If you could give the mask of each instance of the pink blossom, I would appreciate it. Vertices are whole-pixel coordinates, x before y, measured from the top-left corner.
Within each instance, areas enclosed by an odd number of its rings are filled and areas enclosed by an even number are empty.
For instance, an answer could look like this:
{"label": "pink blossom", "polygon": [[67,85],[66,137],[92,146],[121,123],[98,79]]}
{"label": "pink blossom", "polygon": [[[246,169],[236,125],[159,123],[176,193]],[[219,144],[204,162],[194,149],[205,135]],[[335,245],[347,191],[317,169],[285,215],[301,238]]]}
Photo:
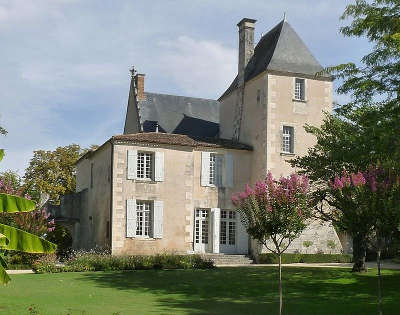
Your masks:
{"label": "pink blossom", "polygon": [[339,190],[343,188],[344,186],[341,180],[337,175],[334,180],[333,187],[334,189]]}
{"label": "pink blossom", "polygon": [[352,173],[351,175],[351,179],[354,186],[356,187],[360,186],[365,185],[366,181],[366,180],[361,172],[359,172],[356,174]]}
{"label": "pink blossom", "polygon": [[233,194],[231,198],[233,204],[236,206],[239,204],[239,199],[237,195]]}
{"label": "pink blossom", "polygon": [[253,189],[247,184],[246,185],[245,192],[247,195],[248,196],[254,195],[255,193]]}

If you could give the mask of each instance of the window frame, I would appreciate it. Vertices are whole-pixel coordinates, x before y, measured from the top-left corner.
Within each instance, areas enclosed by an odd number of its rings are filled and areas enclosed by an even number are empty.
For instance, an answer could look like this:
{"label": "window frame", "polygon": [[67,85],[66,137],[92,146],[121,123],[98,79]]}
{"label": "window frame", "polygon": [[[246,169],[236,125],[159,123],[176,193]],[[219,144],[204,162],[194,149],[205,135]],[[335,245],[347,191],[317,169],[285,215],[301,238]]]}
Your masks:
{"label": "window frame", "polygon": [[[294,126],[284,125],[282,127],[282,133],[281,148],[281,152],[285,154],[294,154],[294,138],[295,130]],[[288,133],[285,132],[287,129]],[[288,151],[287,149],[288,147]]]}
{"label": "window frame", "polygon": [[[135,233],[136,237],[141,238],[153,238],[154,225],[154,205],[153,201],[145,200],[136,200],[136,228]],[[139,224],[141,226],[139,229]],[[145,207],[148,206],[148,209]],[[138,230],[140,233],[139,235]]]}
{"label": "window frame", "polygon": [[[140,181],[154,181],[155,171],[155,154],[154,152],[146,151],[137,151],[136,173],[136,179]],[[143,155],[143,163],[142,163],[141,158]],[[147,156],[148,158],[149,156],[150,162],[148,162]],[[149,176],[147,176],[147,172],[150,172]],[[140,173],[143,173],[143,177],[141,177]],[[150,167],[147,166],[150,163]],[[140,164],[143,164],[143,168],[142,165]]]}
{"label": "window frame", "polygon": [[217,186],[217,171],[218,173],[217,166],[217,153],[210,153],[209,166],[209,180],[208,184],[213,187]]}
{"label": "window frame", "polygon": [[[294,100],[296,101],[300,101],[305,102],[306,100],[306,79],[302,78],[294,78]],[[298,84],[300,84],[300,88],[298,90]],[[299,94],[299,98],[298,96]],[[299,81],[301,82],[298,82]]]}

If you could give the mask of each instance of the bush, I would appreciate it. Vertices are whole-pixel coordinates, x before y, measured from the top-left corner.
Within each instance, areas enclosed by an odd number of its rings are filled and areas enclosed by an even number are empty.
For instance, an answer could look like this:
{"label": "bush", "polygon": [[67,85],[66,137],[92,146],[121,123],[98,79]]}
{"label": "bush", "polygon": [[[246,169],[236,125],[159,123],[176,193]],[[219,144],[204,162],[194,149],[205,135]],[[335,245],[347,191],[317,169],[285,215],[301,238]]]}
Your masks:
{"label": "bush", "polygon": [[[286,264],[295,263],[348,263],[352,262],[352,256],[344,254],[311,254],[289,253],[284,253],[282,256],[282,263]],[[278,256],[272,253],[267,253],[258,255],[258,264],[277,264],[279,259]]]}
{"label": "bush", "polygon": [[212,261],[204,259],[199,255],[186,255],[162,254],[151,256],[113,256],[108,253],[94,251],[88,252],[79,251],[74,253],[74,255],[62,265],[58,264],[54,256],[41,259],[35,262],[33,270],[38,273],[69,272],[98,271],[134,270],[163,269],[209,269],[215,267]]}
{"label": "bush", "polygon": [[57,257],[61,260],[67,259],[71,254],[72,252],[72,246],[73,240],[71,235],[68,229],[62,225],[56,224],[54,230],[48,233],[46,239],[51,242],[55,243],[57,246]]}
{"label": "bush", "polygon": [[55,254],[49,254],[43,256],[37,260],[33,263],[32,268],[36,273],[55,273],[62,272],[63,267],[59,265],[58,266],[57,258]]}

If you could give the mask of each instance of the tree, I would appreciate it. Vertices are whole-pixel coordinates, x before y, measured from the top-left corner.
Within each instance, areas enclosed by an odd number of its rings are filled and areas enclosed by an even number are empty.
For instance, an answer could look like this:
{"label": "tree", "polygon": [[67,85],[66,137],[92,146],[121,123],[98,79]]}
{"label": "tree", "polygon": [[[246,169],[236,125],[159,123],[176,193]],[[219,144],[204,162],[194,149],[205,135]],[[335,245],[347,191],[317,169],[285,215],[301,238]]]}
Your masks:
{"label": "tree", "polygon": [[[316,136],[317,140],[317,145],[309,150],[305,157],[297,158],[290,162],[292,166],[302,168],[302,172],[308,175],[321,201],[325,201],[327,188],[323,182],[333,179],[335,175],[345,171],[354,172],[367,169],[369,165],[383,164],[390,163],[395,170],[400,171],[400,140],[398,136],[400,132],[400,84],[400,29],[398,21],[400,10],[398,0],[377,0],[371,1],[357,0],[354,4],[348,5],[341,19],[352,19],[351,24],[341,28],[341,33],[345,36],[366,37],[373,45],[373,50],[361,59],[359,65],[348,63],[328,68],[324,71],[343,81],[338,90],[338,94],[348,94],[351,98],[347,104],[337,105],[333,115],[328,115],[320,128],[306,126],[306,131]],[[353,271],[365,270],[365,255],[366,251],[363,245],[366,241],[361,239],[361,232],[353,241],[355,263]],[[319,208],[317,214],[328,220],[335,222],[327,209]]]}
{"label": "tree", "polygon": [[55,204],[59,204],[61,196],[75,191],[75,164],[79,158],[81,156],[89,151],[97,148],[97,146],[93,145],[88,149],[81,149],[79,145],[74,144],[63,147],[58,147],[53,151],[46,151],[42,150],[34,151],[34,154],[26,171],[24,176],[25,184],[25,189],[33,198],[38,201],[41,193],[48,193],[50,197],[49,202]]}
{"label": "tree", "polygon": [[[29,253],[53,253],[56,249],[56,245],[30,233],[24,231],[8,225],[0,224],[0,248],[7,250],[16,250]],[[34,201],[21,197],[4,193],[0,193],[0,213],[6,213],[29,212],[36,209],[36,204]],[[6,265],[3,259],[0,256],[0,283],[8,283],[10,279],[5,269]],[[0,150],[0,162],[4,155],[4,150]]]}
{"label": "tree", "polygon": [[346,171],[341,177],[336,176],[334,180],[330,185],[332,193],[333,203],[337,204],[336,209],[343,209],[336,214],[341,225],[354,236],[362,232],[364,233],[363,237],[374,243],[377,249],[378,285],[378,297],[379,313],[382,314],[382,299],[381,284],[380,255],[385,242],[400,230],[400,176],[396,176],[392,169],[385,169],[381,167],[370,167],[367,171],[354,173],[349,175]]}
{"label": "tree", "polygon": [[279,314],[282,314],[283,301],[282,286],[282,255],[290,245],[294,239],[296,239],[306,227],[306,221],[310,216],[309,179],[305,176],[300,176],[293,174],[287,178],[282,177],[278,180],[274,179],[269,171],[265,180],[257,182],[254,189],[247,185],[245,191],[232,196],[232,201],[238,211],[240,212],[242,221],[248,233],[253,239],[257,240],[269,250],[274,253],[279,257],[279,289],[280,299]]}

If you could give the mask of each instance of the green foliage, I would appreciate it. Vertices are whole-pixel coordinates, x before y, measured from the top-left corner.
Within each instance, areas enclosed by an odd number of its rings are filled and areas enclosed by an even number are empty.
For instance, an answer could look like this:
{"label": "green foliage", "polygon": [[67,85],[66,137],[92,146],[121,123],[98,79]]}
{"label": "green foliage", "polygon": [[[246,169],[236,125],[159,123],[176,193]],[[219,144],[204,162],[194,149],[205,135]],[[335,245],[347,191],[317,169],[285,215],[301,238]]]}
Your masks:
{"label": "green foliage", "polygon": [[35,210],[36,207],[36,203],[34,201],[17,196],[10,195],[2,193],[0,193],[0,212],[12,213],[19,212],[29,212]]}
{"label": "green foliage", "polygon": [[[50,253],[56,251],[56,245],[49,242],[35,235],[29,233],[8,225],[0,224],[0,248],[3,250],[21,251],[29,253]],[[8,213],[27,212],[35,210],[37,204],[33,201],[17,196],[1,193],[0,196],[0,213]],[[10,279],[5,270],[3,264],[0,264],[0,283],[8,283]]]}
{"label": "green foliage", "polygon": [[305,246],[307,248],[311,246],[312,246],[313,242],[311,241],[307,241],[309,240],[303,242],[303,246]]}
{"label": "green foliage", "polygon": [[56,255],[46,255],[36,261],[33,265],[33,269],[38,273],[76,272],[89,271],[105,271],[128,270],[168,269],[209,269],[214,267],[212,262],[203,258],[198,255],[184,255],[162,254],[151,256],[114,256],[107,254],[81,252],[74,257],[67,261],[62,265],[57,263]]}
{"label": "green foliage", "polygon": [[68,229],[60,224],[56,224],[55,229],[47,234],[46,239],[51,242],[56,244],[57,246],[57,257],[62,260],[68,257],[69,253],[70,254],[73,241],[72,237]]}
{"label": "green foliage", "polygon": [[[8,133],[6,129],[1,126],[0,127],[0,134],[3,135],[7,135],[7,133]],[[0,154],[1,156],[1,151]],[[1,157],[0,159],[1,161]]]}
{"label": "green foliage", "polygon": [[75,188],[75,164],[84,151],[77,143],[63,147],[58,147],[53,151],[46,151],[42,150],[34,151],[33,156],[27,169],[24,176],[25,184],[25,189],[34,199],[38,200],[41,193],[48,193],[50,197],[49,201],[54,204],[59,204],[60,196],[65,194],[74,192]]}
{"label": "green foliage", "polygon": [[[295,263],[352,263],[352,256],[344,254],[313,254],[287,253],[282,254],[282,263],[286,264]],[[280,262],[276,254],[270,253],[267,253],[258,255],[258,264],[277,264]]]}

